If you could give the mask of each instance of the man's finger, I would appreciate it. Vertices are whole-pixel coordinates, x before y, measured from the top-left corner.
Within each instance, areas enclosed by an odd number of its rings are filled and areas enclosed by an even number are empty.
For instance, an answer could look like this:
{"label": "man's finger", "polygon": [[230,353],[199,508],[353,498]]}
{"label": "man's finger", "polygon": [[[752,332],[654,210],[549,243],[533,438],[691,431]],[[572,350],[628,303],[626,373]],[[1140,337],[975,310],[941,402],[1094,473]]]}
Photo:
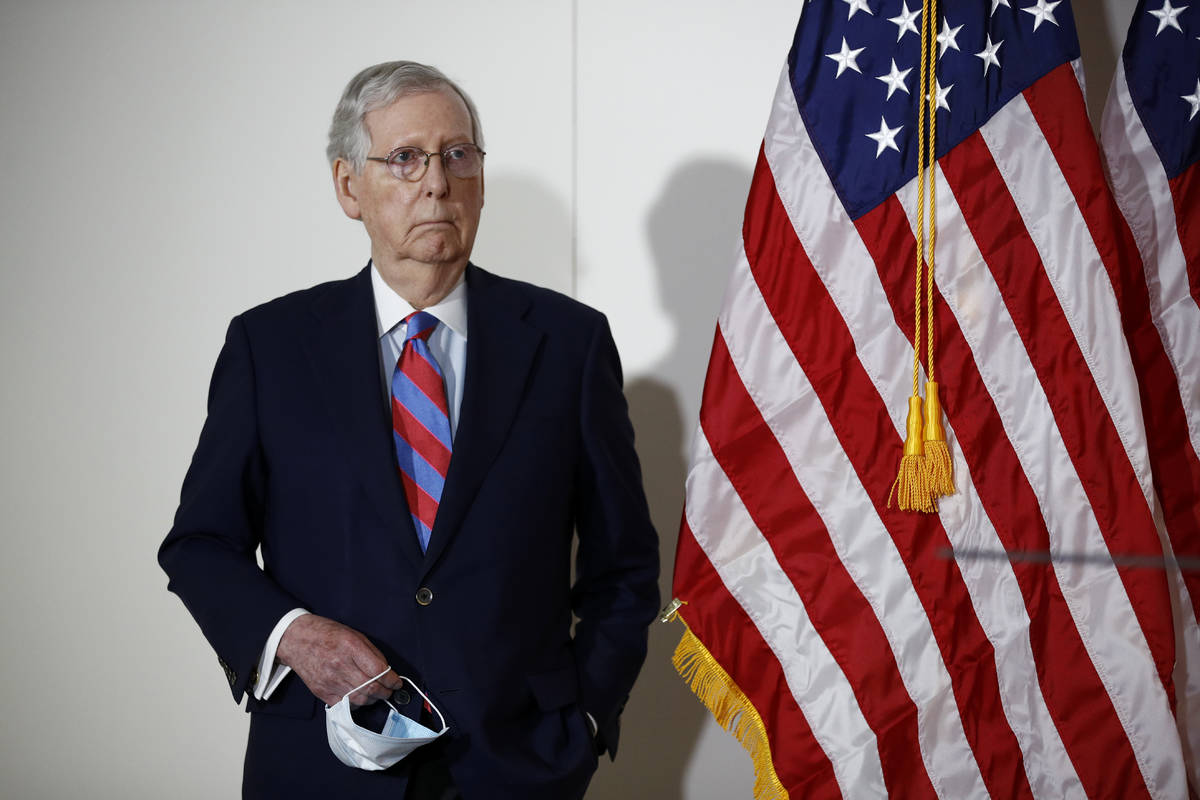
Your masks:
{"label": "man's finger", "polygon": [[403,687],[404,681],[394,670],[390,670],[378,681],[391,692]]}
{"label": "man's finger", "polygon": [[390,696],[396,688],[400,688],[403,682],[395,673],[389,670],[387,674],[363,689],[363,693],[368,695],[374,700],[381,700]]}
{"label": "man's finger", "polygon": [[[364,672],[362,662],[356,659],[353,665],[353,670],[359,673],[361,677],[356,677],[351,685],[347,686],[347,691],[355,689],[350,699],[352,705],[364,705],[387,698],[401,682],[394,672],[387,667],[380,654],[381,663],[378,670],[373,666],[366,668],[371,671]],[[382,669],[388,669],[384,675],[379,674]]]}

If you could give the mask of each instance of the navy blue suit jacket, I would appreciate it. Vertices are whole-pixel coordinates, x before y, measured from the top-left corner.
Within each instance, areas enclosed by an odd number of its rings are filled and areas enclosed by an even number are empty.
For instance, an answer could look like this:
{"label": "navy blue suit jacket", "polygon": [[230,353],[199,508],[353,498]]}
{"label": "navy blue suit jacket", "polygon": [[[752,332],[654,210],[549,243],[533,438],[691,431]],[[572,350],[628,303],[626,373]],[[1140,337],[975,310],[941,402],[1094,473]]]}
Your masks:
{"label": "navy blue suit jacket", "polygon": [[[171,583],[216,651],[237,702],[253,684],[255,664],[273,626],[291,608],[303,607],[361,631],[379,647],[396,671],[417,681],[444,712],[451,729],[437,744],[465,798],[563,799],[582,795],[597,760],[584,710],[598,721],[602,746],[615,753],[619,714],[645,656],[647,629],[658,606],[658,547],[645,502],[615,347],[604,315],[559,294],[467,266],[469,330],[464,394],[449,472],[427,553],[419,549],[397,472],[378,361],[378,341],[369,267],[353,277],[282,297],[234,318],[213,374],[206,423],[185,480],[175,521],[158,554]],[[293,675],[266,701],[246,700],[252,714],[244,777],[245,796],[338,796],[402,798],[414,755],[381,774],[344,767],[326,747],[323,704]],[[433,593],[427,606],[414,599],[423,587]],[[572,547],[578,541],[572,582]]]}

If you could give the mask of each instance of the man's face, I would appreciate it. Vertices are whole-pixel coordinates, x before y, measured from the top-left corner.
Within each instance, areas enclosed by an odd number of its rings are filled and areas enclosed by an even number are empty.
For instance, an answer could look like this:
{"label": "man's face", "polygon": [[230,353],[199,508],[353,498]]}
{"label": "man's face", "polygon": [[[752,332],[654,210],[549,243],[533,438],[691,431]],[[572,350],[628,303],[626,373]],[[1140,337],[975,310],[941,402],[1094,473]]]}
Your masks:
{"label": "man's face", "polygon": [[[362,220],[372,243],[372,256],[381,268],[412,261],[437,267],[462,268],[471,253],[483,203],[483,174],[464,179],[446,173],[441,157],[433,156],[421,180],[411,182],[394,177],[385,163],[368,161],[360,174],[354,174],[345,166],[335,174],[340,203],[350,217]],[[474,142],[469,114],[463,100],[450,91],[438,91],[402,97],[389,106],[371,111],[364,117],[371,141],[369,155],[383,157],[396,147],[413,146],[430,153],[439,153],[451,145]]]}

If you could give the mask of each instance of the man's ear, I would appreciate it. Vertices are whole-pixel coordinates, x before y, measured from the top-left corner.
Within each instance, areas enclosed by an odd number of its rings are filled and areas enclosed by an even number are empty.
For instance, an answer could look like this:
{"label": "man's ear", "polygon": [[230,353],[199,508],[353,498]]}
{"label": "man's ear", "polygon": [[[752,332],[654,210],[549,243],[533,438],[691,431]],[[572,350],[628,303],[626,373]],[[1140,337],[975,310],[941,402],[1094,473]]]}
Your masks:
{"label": "man's ear", "polygon": [[345,214],[352,219],[361,220],[361,211],[357,197],[359,176],[354,172],[349,162],[342,158],[337,158],[332,166],[332,175],[334,182],[337,199]]}

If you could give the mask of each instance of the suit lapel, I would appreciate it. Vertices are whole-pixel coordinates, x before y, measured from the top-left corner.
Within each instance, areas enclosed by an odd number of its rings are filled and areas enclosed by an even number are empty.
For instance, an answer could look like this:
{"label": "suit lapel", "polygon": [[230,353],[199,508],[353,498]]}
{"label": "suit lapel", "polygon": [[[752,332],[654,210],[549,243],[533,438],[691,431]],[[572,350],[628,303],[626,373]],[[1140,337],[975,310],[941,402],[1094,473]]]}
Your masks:
{"label": "suit lapel", "polygon": [[523,319],[528,306],[528,299],[513,292],[502,282],[474,265],[467,266],[468,309],[468,334],[466,374],[463,400],[449,469],[424,565],[425,573],[433,566],[459,528],[483,480],[506,438],[523,396],[529,372],[543,334]]}
{"label": "suit lapel", "polygon": [[362,482],[367,494],[384,520],[395,525],[402,551],[416,569],[421,563],[422,558],[395,465],[390,419],[385,406],[380,374],[378,334],[369,266],[352,279],[332,286],[313,303],[317,324],[307,329],[303,341],[315,371],[316,387],[342,433],[346,458]]}

